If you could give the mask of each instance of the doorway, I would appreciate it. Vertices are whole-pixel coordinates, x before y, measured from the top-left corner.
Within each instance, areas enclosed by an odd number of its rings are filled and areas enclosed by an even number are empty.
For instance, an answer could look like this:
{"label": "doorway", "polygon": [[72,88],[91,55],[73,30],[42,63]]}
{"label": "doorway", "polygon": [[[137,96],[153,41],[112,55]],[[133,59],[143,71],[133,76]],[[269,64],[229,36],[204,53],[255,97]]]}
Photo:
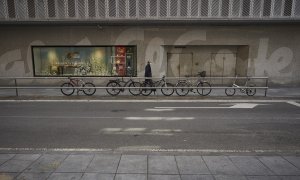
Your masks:
{"label": "doorway", "polygon": [[[224,77],[234,77],[236,74],[236,59],[237,55],[234,53],[213,53],[211,54],[210,71],[210,76],[213,77],[222,77],[221,80],[221,84],[226,83],[229,81],[222,78]],[[220,82],[219,80],[218,82]]]}
{"label": "doorway", "polygon": [[194,73],[192,71],[193,69],[193,53],[167,53],[167,77],[179,77],[190,76]]}

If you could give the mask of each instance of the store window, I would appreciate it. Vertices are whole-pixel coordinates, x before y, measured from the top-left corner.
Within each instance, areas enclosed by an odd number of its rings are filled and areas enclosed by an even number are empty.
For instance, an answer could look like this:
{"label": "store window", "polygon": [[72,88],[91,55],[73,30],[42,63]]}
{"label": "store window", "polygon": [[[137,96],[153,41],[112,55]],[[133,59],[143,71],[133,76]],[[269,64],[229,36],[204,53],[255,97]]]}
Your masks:
{"label": "store window", "polygon": [[32,49],[33,55],[34,75],[37,76],[136,76],[136,69],[137,65],[136,60],[136,46],[102,46],[98,47],[92,46],[59,47],[39,46],[33,46]]}

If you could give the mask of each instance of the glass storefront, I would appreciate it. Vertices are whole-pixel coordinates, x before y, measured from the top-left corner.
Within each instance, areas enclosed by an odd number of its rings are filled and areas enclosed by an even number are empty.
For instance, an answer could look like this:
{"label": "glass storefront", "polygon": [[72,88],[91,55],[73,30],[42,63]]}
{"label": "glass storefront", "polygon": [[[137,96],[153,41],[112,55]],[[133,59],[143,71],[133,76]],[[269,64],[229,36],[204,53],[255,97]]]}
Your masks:
{"label": "glass storefront", "polygon": [[73,47],[61,46],[52,47],[46,46],[33,46],[32,49],[33,55],[34,75],[37,76],[136,76],[136,69],[137,65],[136,60],[136,46],[71,46]]}

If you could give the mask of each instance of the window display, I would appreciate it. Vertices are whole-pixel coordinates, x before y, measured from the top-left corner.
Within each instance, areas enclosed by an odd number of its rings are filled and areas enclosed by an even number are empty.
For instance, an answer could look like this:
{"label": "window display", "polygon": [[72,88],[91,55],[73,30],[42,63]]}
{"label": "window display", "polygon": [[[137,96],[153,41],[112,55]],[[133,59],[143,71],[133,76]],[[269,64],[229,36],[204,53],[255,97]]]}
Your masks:
{"label": "window display", "polygon": [[64,47],[35,46],[34,46],[32,48],[33,55],[34,75],[37,76],[136,76],[136,47],[134,46],[86,46]]}

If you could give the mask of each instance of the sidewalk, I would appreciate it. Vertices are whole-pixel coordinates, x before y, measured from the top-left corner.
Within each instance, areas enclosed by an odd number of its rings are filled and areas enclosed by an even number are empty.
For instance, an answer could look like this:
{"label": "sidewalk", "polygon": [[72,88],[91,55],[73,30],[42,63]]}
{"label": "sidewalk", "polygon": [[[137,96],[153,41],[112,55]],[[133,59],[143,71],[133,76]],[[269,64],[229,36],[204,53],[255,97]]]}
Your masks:
{"label": "sidewalk", "polygon": [[172,99],[199,99],[199,100],[203,99],[207,100],[212,99],[227,99],[225,100],[238,99],[252,100],[261,99],[285,99],[300,100],[300,87],[292,87],[288,88],[269,88],[265,97],[265,89],[257,89],[255,96],[248,96],[237,89],[235,96],[226,96],[224,89],[212,89],[212,92],[207,96],[201,96],[197,93],[190,93],[186,96],[178,96],[175,91],[172,96],[164,96],[158,88],[156,94],[152,93],[151,95],[147,96],[141,96],[143,95],[135,96],[131,95],[128,91],[122,92],[117,96],[111,96],[103,89],[97,89],[95,94],[92,96],[86,96],[81,92],[77,95],[76,91],[72,96],[64,96],[60,91],[60,89],[18,89],[18,96],[16,96],[16,89],[0,89],[0,100],[7,99],[37,99],[42,100],[46,99],[57,100],[55,99],[62,100],[60,99],[66,100],[70,99],[71,100],[81,99],[94,100],[98,100],[105,99],[112,100],[127,99],[125,100],[134,99],[134,100],[141,99],[141,100],[148,99],[161,99],[165,100]]}
{"label": "sidewalk", "polygon": [[102,179],[107,180],[184,180],[197,180],[201,179],[208,180],[248,180],[293,180],[300,179],[300,156],[186,156],[144,155],[127,155],[99,153],[46,153],[44,154],[0,154],[0,179],[44,180],[69,179],[75,180],[79,179],[88,180]]}

